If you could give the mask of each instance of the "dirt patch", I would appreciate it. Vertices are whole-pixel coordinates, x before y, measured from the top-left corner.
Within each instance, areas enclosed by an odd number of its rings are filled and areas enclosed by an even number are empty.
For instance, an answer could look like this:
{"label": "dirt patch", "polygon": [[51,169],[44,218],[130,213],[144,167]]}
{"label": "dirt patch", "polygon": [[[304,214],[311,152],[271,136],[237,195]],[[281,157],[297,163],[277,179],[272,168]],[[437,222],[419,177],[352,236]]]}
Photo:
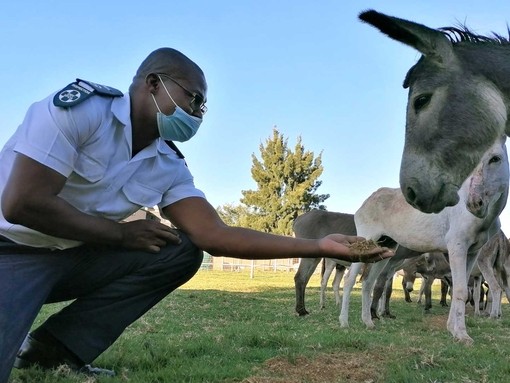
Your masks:
{"label": "dirt patch", "polygon": [[384,363],[383,357],[379,354],[359,353],[337,353],[319,355],[312,358],[299,357],[293,360],[283,357],[278,357],[267,360],[260,369],[257,374],[242,381],[242,383],[338,383],[342,382],[363,383],[374,383],[381,380]]}
{"label": "dirt patch", "polygon": [[445,331],[447,324],[448,314],[443,314],[445,315],[431,315],[426,318],[426,322],[424,322],[429,329],[434,330],[441,331]]}

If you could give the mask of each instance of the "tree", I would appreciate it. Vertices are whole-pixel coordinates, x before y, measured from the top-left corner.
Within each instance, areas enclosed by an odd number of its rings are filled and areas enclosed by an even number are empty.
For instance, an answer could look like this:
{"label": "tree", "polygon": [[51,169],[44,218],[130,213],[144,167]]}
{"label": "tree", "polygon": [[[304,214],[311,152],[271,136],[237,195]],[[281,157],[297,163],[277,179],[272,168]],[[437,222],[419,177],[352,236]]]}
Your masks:
{"label": "tree", "polygon": [[292,222],[299,215],[314,208],[325,209],[323,202],[328,198],[330,194],[316,194],[317,189],[321,186],[322,181],[318,180],[323,171],[321,158],[322,152],[314,159],[314,152],[306,151],[299,136],[293,152],[288,147],[286,138],[274,127],[272,138],[266,140],[265,146],[261,143],[260,148],[261,161],[252,153],[252,164],[251,174],[257,185],[257,190],[243,190],[241,201],[246,207],[241,218],[249,227],[266,232],[288,235],[292,234]]}
{"label": "tree", "polygon": [[227,225],[232,226],[238,226],[249,227],[247,217],[249,216],[249,212],[247,207],[243,205],[228,203],[220,206],[216,209],[221,218]]}

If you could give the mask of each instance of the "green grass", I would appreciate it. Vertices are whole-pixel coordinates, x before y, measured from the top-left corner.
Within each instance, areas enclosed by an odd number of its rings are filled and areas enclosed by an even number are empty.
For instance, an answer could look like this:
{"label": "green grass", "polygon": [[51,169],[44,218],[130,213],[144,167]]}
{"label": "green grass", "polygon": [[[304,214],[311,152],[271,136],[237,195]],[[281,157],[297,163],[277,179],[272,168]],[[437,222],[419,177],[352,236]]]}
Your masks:
{"label": "green grass", "polygon": [[[62,383],[127,382],[132,383],[175,382],[311,383],[324,382],[420,382],[485,383],[510,381],[510,341],[508,304],[503,304],[503,319],[475,318],[469,305],[466,319],[469,333],[475,342],[473,347],[457,343],[446,329],[448,309],[439,306],[438,290],[434,291],[431,314],[424,314],[421,307],[404,301],[401,287],[396,283],[391,308],[398,318],[377,320],[376,330],[367,330],[360,320],[361,303],[359,285],[351,296],[350,329],[340,329],[338,319],[339,310],[334,304],[332,292],[328,291],[328,306],[322,311],[318,309],[319,277],[314,274],[307,289],[306,302],[310,315],[301,318],[294,314],[295,297],[292,273],[258,272],[252,280],[248,273],[204,271],[199,272],[192,280],[161,302],[127,330],[115,344],[95,361],[94,365],[116,369],[116,378],[87,378],[63,370],[44,372],[37,369],[13,370],[11,383],[34,382]],[[36,325],[63,305],[46,305],[34,324]]]}

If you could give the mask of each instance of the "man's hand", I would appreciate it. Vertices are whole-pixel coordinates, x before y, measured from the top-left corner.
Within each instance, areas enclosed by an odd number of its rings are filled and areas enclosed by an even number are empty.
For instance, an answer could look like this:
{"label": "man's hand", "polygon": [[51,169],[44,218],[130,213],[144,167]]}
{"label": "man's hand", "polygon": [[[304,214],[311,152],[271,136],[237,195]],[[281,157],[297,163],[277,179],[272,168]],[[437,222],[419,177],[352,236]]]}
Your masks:
{"label": "man's hand", "polygon": [[374,263],[391,257],[395,254],[393,251],[385,247],[380,247],[378,246],[362,252],[353,250],[351,246],[355,243],[364,240],[364,237],[352,236],[348,236],[341,234],[332,234],[325,237],[320,240],[320,245],[326,253],[331,254],[326,257],[341,259],[347,261],[353,262]]}
{"label": "man's hand", "polygon": [[156,221],[143,219],[122,223],[121,224],[122,237],[121,246],[130,249],[142,250],[157,254],[161,249],[163,247],[169,243],[178,244],[181,242],[178,231]]}

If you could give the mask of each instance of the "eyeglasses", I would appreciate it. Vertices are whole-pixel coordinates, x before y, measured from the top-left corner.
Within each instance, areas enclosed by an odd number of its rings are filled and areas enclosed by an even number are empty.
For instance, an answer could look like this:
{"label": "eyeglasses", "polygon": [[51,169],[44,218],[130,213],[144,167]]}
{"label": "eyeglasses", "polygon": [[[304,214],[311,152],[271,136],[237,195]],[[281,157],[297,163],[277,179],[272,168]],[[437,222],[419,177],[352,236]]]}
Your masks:
{"label": "eyeglasses", "polygon": [[187,89],[172,77],[169,75],[162,73],[158,73],[158,75],[165,77],[169,79],[181,88],[182,88],[185,93],[191,98],[190,104],[190,108],[191,108],[193,113],[199,111],[203,114],[207,113],[208,108],[205,104],[204,98],[200,95],[192,92]]}

